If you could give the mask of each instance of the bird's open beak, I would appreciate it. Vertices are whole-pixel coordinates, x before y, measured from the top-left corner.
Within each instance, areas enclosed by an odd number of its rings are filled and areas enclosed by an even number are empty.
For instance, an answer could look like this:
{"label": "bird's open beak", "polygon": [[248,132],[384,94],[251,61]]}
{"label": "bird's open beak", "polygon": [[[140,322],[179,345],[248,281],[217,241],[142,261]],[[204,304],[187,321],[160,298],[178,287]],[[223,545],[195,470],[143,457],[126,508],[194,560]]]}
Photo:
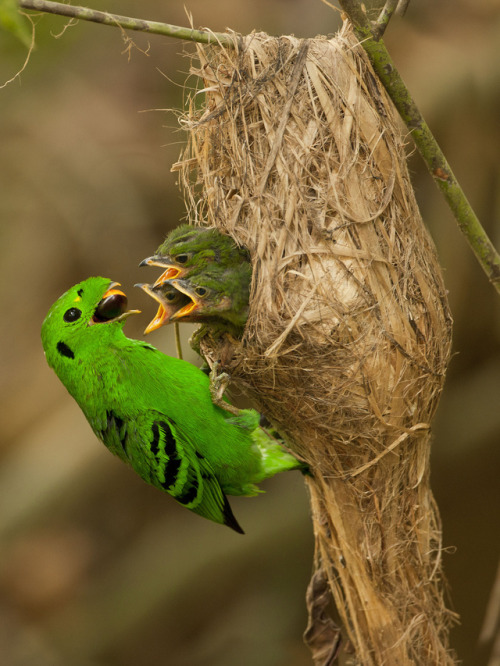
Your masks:
{"label": "bird's open beak", "polygon": [[176,321],[191,314],[197,310],[201,304],[195,293],[190,288],[186,281],[179,279],[172,279],[171,284],[179,291],[187,296],[191,301],[171,315],[170,321]]}
{"label": "bird's open beak", "polygon": [[125,293],[122,291],[118,289],[115,288],[122,285],[121,284],[121,283],[116,282],[112,282],[109,287],[103,295],[102,294],[101,300],[103,300],[108,297],[114,295],[119,295],[124,297],[127,298]]}
{"label": "bird's open beak", "polygon": [[159,307],[155,316],[148,325],[144,331],[144,334],[148,334],[155,330],[156,330],[168,322],[169,318],[169,314],[150,284],[142,283],[138,283],[133,285],[140,288],[150,296],[159,302]]}
{"label": "bird's open beak", "polygon": [[148,325],[144,331],[144,334],[148,334],[158,329],[169,322],[170,318],[168,313],[161,303],[155,316]]}
{"label": "bird's open beak", "polygon": [[168,280],[180,277],[183,272],[182,270],[178,268],[173,266],[169,266],[159,277],[154,284],[154,286],[158,286],[162,284]]}
{"label": "bird's open beak", "polygon": [[134,285],[140,288],[159,303],[159,307],[155,316],[145,329],[144,334],[148,334],[158,329],[174,320],[182,309],[183,310],[192,306],[192,302],[190,299],[188,303],[181,307],[177,303],[170,307],[165,303],[154,289],[155,285],[141,283]]}
{"label": "bird's open beak", "polygon": [[192,301],[183,307],[177,311],[170,317],[170,321],[177,321],[185,316],[189,315],[193,312],[199,307],[199,303]]}
{"label": "bird's open beak", "polygon": [[[96,310],[97,314],[99,307],[106,299],[115,298],[119,303],[122,299],[122,307],[126,307],[128,299],[125,293],[121,290],[116,288],[122,285],[117,282],[112,282],[102,296],[100,301],[97,305]],[[123,321],[125,319],[129,316],[135,314],[140,314],[141,310],[126,310],[114,317],[104,318],[104,321]],[[102,319],[95,319],[95,315],[91,322],[103,321]]]}
{"label": "bird's open beak", "polygon": [[153,285],[156,286],[162,284],[167,280],[180,277],[184,274],[184,270],[170,263],[167,258],[160,255],[154,255],[147,258],[140,262],[139,266],[158,266],[165,269],[164,271]]}

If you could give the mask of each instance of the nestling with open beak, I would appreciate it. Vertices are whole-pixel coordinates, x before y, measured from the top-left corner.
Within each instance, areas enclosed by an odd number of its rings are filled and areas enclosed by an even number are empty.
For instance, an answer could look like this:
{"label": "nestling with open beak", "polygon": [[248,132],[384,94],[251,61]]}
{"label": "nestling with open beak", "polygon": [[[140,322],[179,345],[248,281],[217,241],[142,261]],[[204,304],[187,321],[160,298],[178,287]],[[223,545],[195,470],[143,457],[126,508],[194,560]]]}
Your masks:
{"label": "nestling with open beak", "polygon": [[252,271],[250,263],[241,263],[237,266],[229,268],[213,263],[201,270],[193,271],[189,277],[171,279],[155,285],[139,285],[151,296],[161,304],[156,315],[146,329],[145,334],[155,330],[168,323],[178,321],[224,325],[229,327],[234,333],[241,332],[245,325],[248,315],[250,286]]}
{"label": "nestling with open beak", "polygon": [[221,233],[216,228],[196,227],[188,225],[181,225],[168,234],[164,242],[159,246],[154,255],[143,260],[139,266],[149,265],[161,267],[165,270],[154,285],[161,283],[168,279],[187,277],[194,270],[200,270],[203,265],[218,264],[227,267],[250,261],[249,253],[245,248],[239,247],[231,237]]}
{"label": "nestling with open beak", "polygon": [[215,229],[210,229],[183,225],[170,233],[155,255],[143,261],[140,265],[156,265],[166,269],[153,285],[145,284],[138,285],[160,304],[157,313],[144,332],[149,333],[171,322],[177,321],[225,325],[230,327],[233,333],[241,333],[248,316],[249,293],[252,271],[248,250],[237,246],[231,238]]}

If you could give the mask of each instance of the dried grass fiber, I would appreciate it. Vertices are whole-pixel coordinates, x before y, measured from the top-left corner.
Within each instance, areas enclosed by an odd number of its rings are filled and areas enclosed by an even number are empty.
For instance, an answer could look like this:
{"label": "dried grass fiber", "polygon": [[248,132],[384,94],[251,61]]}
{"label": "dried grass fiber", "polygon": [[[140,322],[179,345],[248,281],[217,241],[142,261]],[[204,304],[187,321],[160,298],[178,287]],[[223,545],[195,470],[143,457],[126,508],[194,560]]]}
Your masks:
{"label": "dried grass fiber", "polygon": [[[450,354],[451,320],[436,252],[420,216],[408,174],[401,130],[393,108],[347,23],[333,39],[274,38],[262,33],[235,38],[235,50],[200,45],[192,71],[203,80],[205,101],[200,109],[195,95],[184,122],[189,132],[188,145],[178,164],[191,223],[218,227],[250,250],[254,268],[249,319],[242,342],[206,336],[200,345],[209,362],[217,359],[286,438],[291,448],[311,465],[314,477],[309,480],[316,544],[316,568],[326,575],[345,629],[359,664],[453,664],[446,637],[452,614],[444,607],[441,570],[441,532],[438,513],[429,485],[430,424],[439,399]],[[311,644],[316,663],[322,663]]]}

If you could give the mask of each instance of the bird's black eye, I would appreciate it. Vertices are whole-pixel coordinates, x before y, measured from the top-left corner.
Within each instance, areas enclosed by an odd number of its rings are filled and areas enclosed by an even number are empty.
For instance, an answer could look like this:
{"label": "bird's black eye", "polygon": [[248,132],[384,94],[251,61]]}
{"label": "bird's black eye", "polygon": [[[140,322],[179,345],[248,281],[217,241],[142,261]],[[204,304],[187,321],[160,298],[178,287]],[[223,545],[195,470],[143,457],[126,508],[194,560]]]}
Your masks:
{"label": "bird's black eye", "polygon": [[202,287],[196,287],[194,290],[197,295],[201,297],[205,296],[207,293],[207,289]]}
{"label": "bird's black eye", "polygon": [[102,299],[97,306],[92,320],[97,323],[104,322],[114,319],[125,313],[127,309],[128,300],[124,293],[114,293]]}
{"label": "bird's black eye", "polygon": [[171,302],[175,300],[176,300],[177,296],[178,296],[178,292],[172,291],[168,291],[170,292],[166,292],[165,295],[166,300]]}
{"label": "bird's black eye", "polygon": [[64,321],[70,323],[75,321],[79,319],[82,313],[79,309],[73,307],[69,309],[64,313],[63,317]]}
{"label": "bird's black eye", "polygon": [[177,263],[184,264],[188,261],[189,257],[189,255],[187,254],[180,254],[174,257],[174,258]]}

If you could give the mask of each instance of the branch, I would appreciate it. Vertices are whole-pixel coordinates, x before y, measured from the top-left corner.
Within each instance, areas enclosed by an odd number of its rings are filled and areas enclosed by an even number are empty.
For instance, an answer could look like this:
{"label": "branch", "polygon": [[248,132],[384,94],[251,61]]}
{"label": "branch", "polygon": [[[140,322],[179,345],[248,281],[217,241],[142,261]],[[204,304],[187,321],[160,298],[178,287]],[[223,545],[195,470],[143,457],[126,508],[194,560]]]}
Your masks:
{"label": "branch", "polygon": [[494,287],[500,294],[500,256],[485,231],[467,199],[443,153],[405,85],[388,52],[383,41],[376,39],[370,22],[357,0],[339,0],[340,5],[353,24],[357,36],[368,55],[377,74],[407,127],[435,182],[443,194],[457,221],[460,229],[466,238],[480,264]]}
{"label": "branch", "polygon": [[153,21],[128,17],[79,6],[74,6],[48,0],[19,0],[19,6],[25,8],[98,23],[121,28],[166,36],[202,43],[216,43],[228,47],[234,47],[234,41],[228,34],[199,30]]}
{"label": "branch", "polygon": [[376,22],[374,23],[372,32],[375,39],[380,39],[384,33],[393,14],[397,8],[399,0],[387,0]]}

